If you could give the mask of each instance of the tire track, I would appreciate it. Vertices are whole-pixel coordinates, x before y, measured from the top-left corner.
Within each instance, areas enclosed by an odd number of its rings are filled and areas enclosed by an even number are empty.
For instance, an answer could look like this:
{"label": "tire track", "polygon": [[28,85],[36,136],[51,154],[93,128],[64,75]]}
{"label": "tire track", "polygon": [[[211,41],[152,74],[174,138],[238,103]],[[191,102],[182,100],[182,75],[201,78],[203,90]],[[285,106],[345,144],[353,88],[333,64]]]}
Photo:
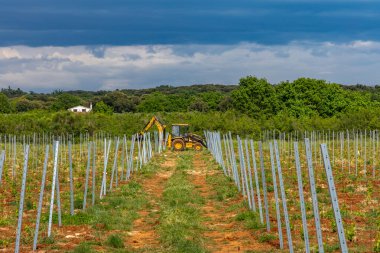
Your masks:
{"label": "tire track", "polygon": [[146,208],[138,212],[140,217],[133,222],[132,230],[128,232],[128,236],[125,243],[131,248],[139,252],[151,252],[161,248],[159,237],[156,231],[156,227],[159,222],[159,200],[161,199],[165,184],[165,183],[172,175],[176,165],[176,157],[170,153],[161,165],[161,169],[151,177],[140,182],[144,190],[147,194],[148,203]]}
{"label": "tire track", "polygon": [[201,195],[205,200],[205,204],[203,208],[204,225],[207,229],[204,233],[205,241],[207,249],[211,252],[218,252],[222,253],[231,252],[244,252],[248,251],[261,252],[272,252],[275,250],[270,244],[258,242],[254,235],[254,231],[246,228],[240,223],[235,221],[236,211],[230,211],[232,206],[243,202],[243,198],[239,196],[226,201],[217,201],[215,197],[217,192],[206,181],[206,176],[210,176],[222,173],[214,169],[208,169],[202,153],[198,153],[194,155],[193,164],[194,170],[189,172],[193,177],[193,182],[198,189]]}

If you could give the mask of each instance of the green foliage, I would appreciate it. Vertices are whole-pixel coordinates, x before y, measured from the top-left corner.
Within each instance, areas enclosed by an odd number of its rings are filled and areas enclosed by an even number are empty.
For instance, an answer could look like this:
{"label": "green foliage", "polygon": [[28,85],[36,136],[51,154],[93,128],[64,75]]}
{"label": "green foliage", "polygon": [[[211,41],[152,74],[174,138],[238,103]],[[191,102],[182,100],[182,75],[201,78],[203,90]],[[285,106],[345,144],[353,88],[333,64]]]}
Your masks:
{"label": "green foliage", "polygon": [[[233,134],[250,135],[254,138],[259,136],[262,130],[271,130],[276,129],[282,132],[331,129],[337,131],[347,129],[380,129],[380,86],[370,87],[361,85],[351,86],[344,86],[320,80],[308,78],[300,78],[291,82],[283,82],[274,86],[264,79],[248,76],[240,80],[239,86],[213,85],[199,85],[176,87],[165,85],[150,89],[105,91],[55,91],[49,94],[26,93],[18,89],[2,89],[0,96],[0,132],[5,134],[43,132],[49,132],[53,134],[87,132],[91,134],[102,131],[112,134],[133,134],[140,130],[154,114],[160,116],[168,127],[173,123],[185,122],[190,124],[192,132],[202,134],[204,129],[213,129],[225,132],[230,130]],[[82,104],[89,104],[94,103],[93,113],[83,114],[78,114],[62,111],[70,107]]]}
{"label": "green foliage", "polygon": [[189,107],[188,107],[190,111],[206,112],[209,111],[209,107],[206,101],[205,101],[200,98],[194,98],[192,102],[190,103]]}
{"label": "green foliage", "polygon": [[238,192],[238,191],[235,186],[231,179],[226,177],[223,175],[206,175],[206,181],[207,183],[212,185],[214,190],[216,191],[216,196],[215,196],[218,201],[224,201],[236,196],[237,196]]}
{"label": "green foliage", "polygon": [[137,107],[137,111],[142,112],[171,112],[186,111],[189,103],[188,101],[188,97],[175,94],[171,95],[166,95],[159,92],[155,92],[148,95],[143,96],[141,102]]}
{"label": "green foliage", "polygon": [[329,117],[343,111],[350,104],[350,100],[347,96],[346,91],[340,86],[336,84],[331,84],[327,83],[323,80],[319,80],[307,78],[300,78],[292,82],[284,82],[276,86],[277,95],[282,108],[280,109],[288,111],[291,116],[297,117],[318,115],[324,117]]}
{"label": "green foliage", "polygon": [[23,91],[19,88],[16,89],[12,89],[9,85],[8,88],[3,88],[1,89],[1,93],[5,94],[8,98],[18,97],[22,96],[27,93]]}
{"label": "green foliage", "polygon": [[0,113],[10,113],[12,112],[12,108],[8,98],[7,97],[7,96],[2,93],[0,93]]}
{"label": "green foliage", "polygon": [[73,251],[73,253],[90,253],[95,252],[92,248],[88,243],[82,243],[78,245]]}
{"label": "green foliage", "polygon": [[346,229],[346,234],[347,240],[351,242],[355,239],[356,231],[356,227],[352,225],[350,227],[349,225]]}
{"label": "green foliage", "polygon": [[374,250],[373,248],[374,252],[379,253],[380,251],[380,239],[376,239],[378,240],[375,242]]}
{"label": "green foliage", "polygon": [[168,181],[164,190],[160,213],[160,221],[158,228],[161,240],[168,252],[204,252],[201,230],[202,231],[199,204],[203,203],[203,199],[195,192],[194,185],[190,182],[186,173],[186,170],[191,168],[189,165],[189,157],[182,155],[179,163],[176,168],[175,172]]}
{"label": "green foliage", "polygon": [[335,252],[339,250],[340,248],[340,244],[338,243],[334,244],[331,245],[329,244],[324,245],[325,252]]}
{"label": "green foliage", "polygon": [[32,201],[30,201],[32,200],[28,198],[27,200],[26,198],[25,204],[26,210],[32,210],[34,206]]}
{"label": "green foliage", "polygon": [[[338,117],[326,118],[321,118],[320,116],[296,118],[291,116],[281,115],[274,116],[268,119],[262,119],[258,120],[236,111],[216,112],[211,111],[204,113],[195,111],[191,112],[156,113],[170,129],[171,124],[176,123],[186,123],[190,124],[190,131],[195,133],[202,134],[204,129],[215,129],[225,132],[231,131],[232,134],[249,135],[253,138],[258,138],[262,130],[268,129],[271,130],[276,129],[287,132],[309,130],[318,130],[329,129],[334,131],[349,129],[350,124],[356,127],[354,129],[363,129],[367,128],[376,129],[380,129],[380,109],[364,109],[351,115],[347,113],[342,114]],[[95,113],[77,114],[66,111],[57,112],[35,111],[25,113],[7,114],[0,114],[0,132],[7,134],[14,134],[18,133],[31,134],[35,132],[48,132],[55,134],[71,133],[76,134],[87,132],[91,135],[97,132],[106,132],[116,135],[131,135],[141,130],[144,125],[149,121],[153,114],[149,113],[134,113],[112,114]],[[363,112],[372,110],[370,114]]]}
{"label": "green foliage", "polygon": [[55,102],[52,104],[51,109],[55,111],[64,110],[66,110],[72,107],[80,105],[82,101],[81,100],[81,99],[68,93],[60,93],[56,98]]}
{"label": "green foliage", "polygon": [[107,239],[107,245],[114,248],[124,248],[124,246],[123,239],[117,234],[111,234],[113,235],[109,235]]}
{"label": "green foliage", "polygon": [[36,101],[31,101],[23,98],[15,102],[15,110],[18,112],[25,112],[38,109],[42,109],[40,108],[42,107],[40,103]]}
{"label": "green foliage", "polygon": [[263,233],[259,235],[259,242],[263,243],[264,242],[268,242],[276,240],[278,238],[274,235],[272,235],[268,233]]}
{"label": "green foliage", "polygon": [[200,97],[206,104],[207,102],[207,108],[208,106],[209,110],[216,111],[220,109],[219,106],[222,101],[224,97],[222,93],[220,92],[204,92],[206,93],[202,93]]}
{"label": "green foliage", "polygon": [[332,214],[330,214],[326,216],[331,218],[331,228],[332,232],[336,232],[337,230],[337,225],[335,220],[332,216]]}
{"label": "green foliage", "polygon": [[[136,110],[136,106],[139,102],[140,98],[133,96],[129,96],[126,94],[120,91],[114,91],[105,95],[102,99],[103,100],[97,103],[102,105],[102,108],[98,108],[94,111],[105,113],[113,112],[113,111],[117,113],[129,112],[133,112]],[[108,108],[104,108],[104,107],[103,103],[108,106]],[[103,109],[99,111],[98,109]]]}
{"label": "green foliage", "polygon": [[240,213],[236,216],[236,220],[239,221],[244,221],[245,226],[250,229],[259,229],[264,227],[263,223],[262,225],[261,223],[258,214],[254,212],[249,211],[245,211]]}
{"label": "green foliage", "polygon": [[274,115],[277,111],[278,105],[278,101],[276,97],[276,92],[274,87],[265,79],[260,79],[252,76],[248,76],[248,77],[240,79],[239,88],[233,91],[232,95],[234,106],[239,110],[253,117],[258,118],[263,115]]}
{"label": "green foliage", "polygon": [[113,108],[102,101],[101,101],[97,103],[96,103],[93,109],[93,110],[95,113],[112,114],[113,112]]}
{"label": "green foliage", "polygon": [[291,82],[283,82],[275,86],[271,85],[264,79],[249,76],[240,80],[239,87],[232,93],[232,97],[235,109],[257,118],[264,117],[273,116],[289,121],[293,121],[301,118],[312,119],[316,117],[325,118],[340,116],[343,113],[351,113],[361,109],[371,107],[371,113],[378,105],[378,101],[371,98],[371,94],[367,92],[351,91],[338,84],[325,82],[327,81],[308,78],[300,78]]}
{"label": "green foliage", "polygon": [[55,239],[54,235],[49,236],[51,237],[45,236],[47,237],[42,237],[41,239],[41,243],[46,244],[53,244],[55,243]]}

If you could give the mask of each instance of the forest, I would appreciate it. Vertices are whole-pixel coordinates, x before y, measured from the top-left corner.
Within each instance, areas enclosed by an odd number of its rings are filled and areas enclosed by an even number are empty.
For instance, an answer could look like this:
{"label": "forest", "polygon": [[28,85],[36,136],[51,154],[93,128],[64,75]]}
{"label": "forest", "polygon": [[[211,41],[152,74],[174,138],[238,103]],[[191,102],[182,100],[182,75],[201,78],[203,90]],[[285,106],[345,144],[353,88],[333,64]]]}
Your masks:
{"label": "forest", "polygon": [[[259,134],[262,130],[275,129],[288,132],[310,130],[380,129],[380,86],[350,85],[343,85],[316,79],[304,78],[272,84],[265,79],[252,76],[248,76],[240,79],[239,85],[217,85],[213,84],[197,85],[175,87],[166,85],[148,89],[103,91],[68,91],[56,90],[50,93],[43,93],[27,92],[9,87],[1,89],[0,98],[0,133],[12,133],[21,132],[30,133],[40,131],[59,133],[70,131],[75,133],[86,132],[92,133],[102,131],[118,134],[138,131],[153,114],[160,116],[167,124],[185,122],[191,124],[193,132],[198,132],[207,129],[229,130],[239,134]],[[93,103],[93,112],[88,114],[76,114],[68,112],[68,108],[79,105],[88,106]]]}

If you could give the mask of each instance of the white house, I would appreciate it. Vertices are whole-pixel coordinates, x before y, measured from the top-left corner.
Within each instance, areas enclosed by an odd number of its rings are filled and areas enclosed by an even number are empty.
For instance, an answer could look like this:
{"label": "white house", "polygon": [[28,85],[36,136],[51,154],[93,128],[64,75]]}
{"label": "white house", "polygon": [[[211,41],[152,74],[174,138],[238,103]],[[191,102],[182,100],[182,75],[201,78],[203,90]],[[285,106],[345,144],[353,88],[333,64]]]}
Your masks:
{"label": "white house", "polygon": [[69,111],[79,113],[87,113],[91,111],[92,111],[92,104],[91,102],[90,107],[78,106],[73,107],[68,109]]}

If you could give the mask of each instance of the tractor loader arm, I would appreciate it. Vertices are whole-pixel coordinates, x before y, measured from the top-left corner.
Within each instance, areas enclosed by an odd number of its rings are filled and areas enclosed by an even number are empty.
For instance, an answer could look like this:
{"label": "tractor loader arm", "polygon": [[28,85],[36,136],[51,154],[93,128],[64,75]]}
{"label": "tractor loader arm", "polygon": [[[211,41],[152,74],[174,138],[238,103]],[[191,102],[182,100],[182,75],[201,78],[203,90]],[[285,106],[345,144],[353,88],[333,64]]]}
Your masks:
{"label": "tractor loader arm", "polygon": [[150,120],[140,132],[139,134],[142,135],[150,129],[153,125],[154,123],[157,126],[158,130],[158,132],[164,134],[164,133],[166,126],[166,125],[162,123],[162,122],[157,116],[153,116]]}

